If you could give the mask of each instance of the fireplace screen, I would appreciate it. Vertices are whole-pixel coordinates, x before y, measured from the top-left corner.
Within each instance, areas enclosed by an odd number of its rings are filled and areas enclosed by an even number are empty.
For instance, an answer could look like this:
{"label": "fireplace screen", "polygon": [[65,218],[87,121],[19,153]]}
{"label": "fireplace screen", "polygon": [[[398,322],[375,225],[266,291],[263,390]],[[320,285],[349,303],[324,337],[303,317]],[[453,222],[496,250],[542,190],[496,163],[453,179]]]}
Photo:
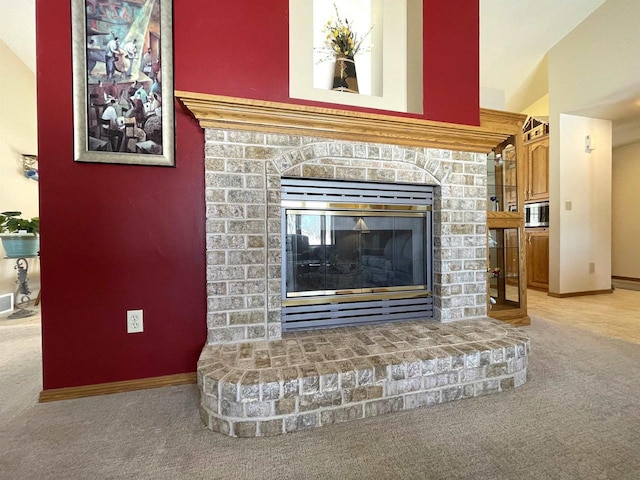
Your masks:
{"label": "fireplace screen", "polygon": [[284,332],[300,329],[353,325],[369,322],[384,322],[433,317],[432,276],[432,211],[434,187],[425,185],[371,183],[312,179],[282,178],[282,327]]}
{"label": "fireplace screen", "polygon": [[[408,211],[332,210],[306,210],[288,209],[286,213],[286,238],[285,242],[286,274],[286,298],[292,298],[309,296],[371,293],[426,289],[427,247],[425,242],[426,230],[426,211]],[[371,205],[375,209],[383,207]]]}

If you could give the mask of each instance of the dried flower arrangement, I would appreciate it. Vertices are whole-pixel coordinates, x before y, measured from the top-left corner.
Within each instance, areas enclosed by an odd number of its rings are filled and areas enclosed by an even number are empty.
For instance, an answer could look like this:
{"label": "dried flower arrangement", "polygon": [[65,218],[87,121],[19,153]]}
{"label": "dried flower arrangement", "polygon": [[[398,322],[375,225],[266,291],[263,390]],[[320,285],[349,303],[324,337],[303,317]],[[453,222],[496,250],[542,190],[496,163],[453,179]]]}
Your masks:
{"label": "dried flower arrangement", "polygon": [[332,53],[321,60],[327,60],[337,54],[341,54],[350,57],[354,57],[361,49],[362,43],[370,33],[373,28],[373,25],[362,37],[355,33],[352,27],[353,23],[346,18],[342,18],[335,3],[334,4],[336,18],[329,20],[325,26],[326,36],[326,50]]}

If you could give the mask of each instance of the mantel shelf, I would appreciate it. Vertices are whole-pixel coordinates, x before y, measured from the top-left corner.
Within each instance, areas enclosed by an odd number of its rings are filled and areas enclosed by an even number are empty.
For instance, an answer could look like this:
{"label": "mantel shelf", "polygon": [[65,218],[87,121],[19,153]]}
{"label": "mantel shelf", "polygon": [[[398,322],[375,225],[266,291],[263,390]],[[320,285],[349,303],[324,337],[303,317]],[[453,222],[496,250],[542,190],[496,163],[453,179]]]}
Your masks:
{"label": "mantel shelf", "polygon": [[236,129],[272,133],[302,135],[365,142],[387,143],[397,145],[448,149],[473,152],[487,152],[510,136],[517,133],[525,115],[484,109],[480,109],[480,126],[475,126],[436,122],[413,118],[312,106],[280,103],[180,91],[176,91],[175,95],[195,117],[203,128]]}

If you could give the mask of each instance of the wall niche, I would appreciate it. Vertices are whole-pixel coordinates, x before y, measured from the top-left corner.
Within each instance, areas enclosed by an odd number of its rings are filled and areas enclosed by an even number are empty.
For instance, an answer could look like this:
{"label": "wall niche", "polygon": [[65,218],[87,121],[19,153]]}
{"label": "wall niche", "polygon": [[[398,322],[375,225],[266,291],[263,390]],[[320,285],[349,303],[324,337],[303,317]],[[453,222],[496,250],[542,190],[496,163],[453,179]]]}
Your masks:
{"label": "wall niche", "polygon": [[[417,114],[423,114],[423,55],[422,0],[342,0],[339,4],[322,0],[289,0],[289,85],[291,98]],[[336,20],[336,6],[340,19],[348,21],[354,33],[360,38],[365,37],[360,50],[354,58],[356,68],[359,93],[332,90],[335,67],[335,57],[327,47],[327,22]]]}

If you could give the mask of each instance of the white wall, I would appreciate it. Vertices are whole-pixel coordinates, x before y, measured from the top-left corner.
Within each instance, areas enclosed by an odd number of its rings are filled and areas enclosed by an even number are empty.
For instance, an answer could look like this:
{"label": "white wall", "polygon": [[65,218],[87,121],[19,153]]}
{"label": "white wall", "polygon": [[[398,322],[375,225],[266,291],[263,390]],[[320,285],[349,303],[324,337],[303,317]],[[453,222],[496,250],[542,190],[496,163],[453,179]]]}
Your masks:
{"label": "white wall", "polygon": [[[14,210],[23,212],[23,216],[31,218],[38,215],[38,183],[25,177],[21,167],[21,154],[37,154],[36,95],[36,76],[14,53],[4,42],[0,41],[0,111],[0,212]],[[0,293],[7,293],[15,290],[15,261],[4,259],[4,251],[0,246]],[[34,263],[34,276],[30,276],[31,286],[35,287],[39,282],[37,259]]]}
{"label": "white wall", "polygon": [[628,91],[637,89],[640,69],[640,55],[636,54],[640,46],[640,37],[638,33],[638,18],[640,18],[640,3],[636,0],[608,0],[549,51],[548,58],[550,97],[553,107],[563,113],[579,114],[578,110],[583,110],[605,104],[616,98],[616,94],[626,96]]}
{"label": "white wall", "polygon": [[[604,4],[552,48],[548,53],[550,132],[550,200],[551,204],[550,251],[550,292],[560,294],[609,289],[611,269],[611,126],[608,120],[587,119],[576,115],[605,103],[612,94],[627,91],[639,82],[640,56],[636,54],[639,43],[637,20],[640,16],[640,2],[633,0],[607,0]],[[587,156],[584,151],[584,134],[597,132],[598,145],[596,150]],[[595,274],[588,274],[589,262],[595,263]],[[565,210],[565,201],[572,201],[573,210]]]}
{"label": "white wall", "polygon": [[613,158],[612,179],[614,187],[612,194],[612,275],[640,279],[640,250],[639,246],[640,232],[640,198],[638,181],[640,177],[640,142],[613,149]]}
{"label": "white wall", "polygon": [[[635,117],[630,117],[623,120],[619,120],[614,123],[613,140],[613,144],[614,148],[620,147],[638,142],[640,127],[640,101],[636,101],[637,115]],[[640,98],[639,94],[637,98]]]}
{"label": "white wall", "polygon": [[497,110],[506,110],[505,103],[505,94],[504,90],[502,90],[486,87],[480,87],[480,107],[483,108]]}
{"label": "white wall", "polygon": [[545,55],[536,66],[526,77],[518,88],[513,91],[507,101],[506,106],[508,111],[523,112],[527,106],[532,104],[548,93],[549,89],[548,82],[548,57]]}
{"label": "white wall", "polygon": [[[550,260],[550,270],[556,270],[549,290],[555,293],[569,293],[594,291],[610,289],[611,283],[611,121],[562,114],[559,119],[560,131],[555,136],[560,150],[559,183],[563,186],[554,201],[556,215],[551,216],[552,231],[559,235],[557,252]],[[597,140],[596,148],[589,152],[584,148],[586,134]],[[594,265],[594,271],[590,272],[590,263]]]}

